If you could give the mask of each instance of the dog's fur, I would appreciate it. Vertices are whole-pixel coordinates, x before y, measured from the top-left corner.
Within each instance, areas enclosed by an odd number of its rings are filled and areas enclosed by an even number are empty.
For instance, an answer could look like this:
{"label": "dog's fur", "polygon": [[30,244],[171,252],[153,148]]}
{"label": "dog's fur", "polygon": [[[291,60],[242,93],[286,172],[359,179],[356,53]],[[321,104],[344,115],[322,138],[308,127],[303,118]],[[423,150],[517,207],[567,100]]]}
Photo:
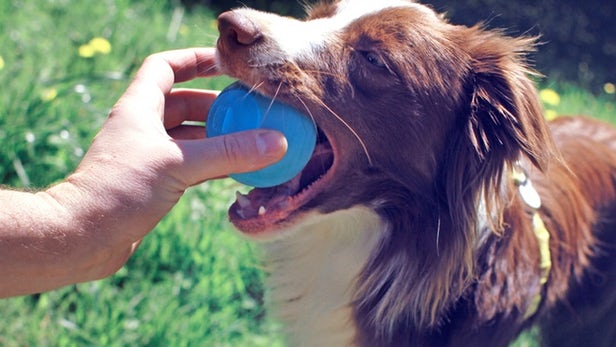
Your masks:
{"label": "dog's fur", "polygon": [[[616,240],[614,213],[616,194],[616,130],[591,118],[563,117],[546,124],[525,56],[534,49],[534,38],[509,38],[501,32],[450,24],[427,6],[404,0],[341,0],[314,5],[304,21],[243,8],[219,16],[218,64],[221,70],[261,93],[298,107],[315,120],[320,136],[313,158],[301,175],[284,185],[240,195],[229,211],[232,222],[247,235],[265,241],[272,305],[287,328],[290,346],[507,346],[524,328],[539,322],[543,343],[556,346],[616,346]],[[510,174],[517,164],[527,171],[543,202],[539,212],[549,232],[552,267],[546,285],[542,285],[539,246],[531,221],[532,210],[524,203]],[[537,312],[530,310],[535,297],[542,298]]]}

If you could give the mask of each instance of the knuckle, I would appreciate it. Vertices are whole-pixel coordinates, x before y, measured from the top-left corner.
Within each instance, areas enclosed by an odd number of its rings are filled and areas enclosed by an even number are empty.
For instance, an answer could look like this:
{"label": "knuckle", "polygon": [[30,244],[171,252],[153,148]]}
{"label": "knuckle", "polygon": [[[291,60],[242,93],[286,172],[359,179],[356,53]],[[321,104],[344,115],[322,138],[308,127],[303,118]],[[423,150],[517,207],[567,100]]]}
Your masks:
{"label": "knuckle", "polygon": [[242,148],[243,147],[238,139],[232,136],[222,136],[223,140],[222,142],[223,146],[223,150],[226,160],[232,163],[236,164],[243,161],[243,157]]}

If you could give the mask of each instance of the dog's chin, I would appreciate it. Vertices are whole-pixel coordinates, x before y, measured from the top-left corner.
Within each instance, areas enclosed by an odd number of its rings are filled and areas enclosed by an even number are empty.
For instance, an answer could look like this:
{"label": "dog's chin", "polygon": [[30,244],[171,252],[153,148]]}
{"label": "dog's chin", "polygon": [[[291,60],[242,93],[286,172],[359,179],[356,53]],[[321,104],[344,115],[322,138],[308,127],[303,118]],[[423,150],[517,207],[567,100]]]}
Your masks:
{"label": "dog's chin", "polygon": [[283,184],[268,188],[255,188],[247,194],[237,193],[236,200],[229,209],[229,217],[234,226],[248,237],[261,240],[278,238],[285,228],[296,223],[301,216],[308,210],[307,205],[326,188],[335,175],[337,164],[335,158],[334,149],[324,132],[320,131],[315,149],[308,163],[302,171],[291,180]]}

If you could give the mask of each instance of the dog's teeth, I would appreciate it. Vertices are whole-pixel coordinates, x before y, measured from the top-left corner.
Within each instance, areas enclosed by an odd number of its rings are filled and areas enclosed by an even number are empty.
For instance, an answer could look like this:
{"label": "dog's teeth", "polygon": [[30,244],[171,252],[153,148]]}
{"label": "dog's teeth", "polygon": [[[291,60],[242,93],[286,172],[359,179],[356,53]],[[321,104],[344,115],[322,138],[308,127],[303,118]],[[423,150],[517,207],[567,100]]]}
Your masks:
{"label": "dog's teeth", "polygon": [[245,208],[247,207],[251,204],[249,199],[244,195],[238,191],[236,193],[236,199],[238,203],[241,208]]}
{"label": "dog's teeth", "polygon": [[258,211],[258,215],[260,216],[264,215],[267,211],[265,207],[264,206],[260,206]]}

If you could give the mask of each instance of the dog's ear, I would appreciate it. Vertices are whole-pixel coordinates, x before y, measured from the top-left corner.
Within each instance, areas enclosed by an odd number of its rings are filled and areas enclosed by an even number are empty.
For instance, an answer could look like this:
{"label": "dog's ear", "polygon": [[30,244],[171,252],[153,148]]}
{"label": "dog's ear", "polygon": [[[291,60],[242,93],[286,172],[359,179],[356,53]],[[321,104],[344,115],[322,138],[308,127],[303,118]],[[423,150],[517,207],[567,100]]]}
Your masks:
{"label": "dog's ear", "polygon": [[535,166],[543,170],[555,152],[553,143],[543,116],[542,109],[534,84],[530,77],[537,75],[526,65],[526,55],[534,49],[536,38],[513,38],[505,36],[497,31],[485,31],[479,27],[469,28],[473,32],[466,36],[469,53],[472,60],[469,82],[471,91],[469,118],[467,120],[467,136],[480,159],[487,161],[494,159],[513,161],[517,160],[520,154],[528,157]]}
{"label": "dog's ear", "polygon": [[447,197],[447,206],[453,223],[465,226],[469,230],[475,230],[471,224],[476,220],[478,194],[483,193],[487,211],[494,219],[490,222],[496,231],[502,229],[502,207],[495,199],[505,172],[517,161],[526,156],[537,168],[544,170],[552,158],[559,158],[542,113],[542,109],[534,83],[530,77],[536,74],[526,64],[526,55],[534,49],[535,38],[510,38],[497,31],[488,31],[478,26],[456,31],[462,36],[460,40],[470,59],[465,91],[465,99],[455,133],[450,137],[441,179],[442,195]]}

